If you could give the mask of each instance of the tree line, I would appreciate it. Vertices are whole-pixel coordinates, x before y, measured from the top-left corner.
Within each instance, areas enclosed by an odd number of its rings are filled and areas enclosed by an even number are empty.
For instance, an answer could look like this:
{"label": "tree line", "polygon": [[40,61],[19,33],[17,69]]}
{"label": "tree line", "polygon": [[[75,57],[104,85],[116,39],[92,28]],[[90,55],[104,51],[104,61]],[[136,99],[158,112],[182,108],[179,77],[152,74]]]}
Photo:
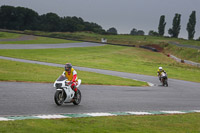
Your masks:
{"label": "tree line", "polygon": [[[36,30],[52,32],[65,32],[86,31],[90,31],[95,33],[104,34],[112,34],[117,35],[117,29],[114,27],[110,28],[106,31],[99,25],[95,23],[91,22],[87,22],[85,21],[80,17],[61,17],[54,13],[48,13],[41,15],[38,14],[38,13],[31,9],[22,7],[18,7],[8,6],[5,5],[0,7],[0,28],[4,29],[17,30]],[[180,31],[181,27],[180,22],[181,24],[181,14],[176,13],[173,19],[172,26],[173,27],[168,30],[168,33],[171,37],[178,38]],[[189,18],[186,29],[188,33],[188,39],[191,40],[194,38],[196,22],[196,11],[192,11],[192,12]],[[158,32],[151,30],[150,30],[148,34],[152,36],[164,36],[165,32],[165,28],[166,24],[165,19],[165,15],[161,15],[158,28]],[[130,32],[131,35],[143,35],[145,34],[143,30],[138,30],[134,27]]]}
{"label": "tree line", "polygon": [[[168,33],[171,37],[178,38],[181,28],[181,24],[180,26],[181,20],[181,14],[176,13],[173,19],[172,26],[173,27],[168,30]],[[190,14],[186,29],[188,33],[188,40],[193,40],[194,38],[195,33],[196,19],[196,11],[192,11],[191,16]],[[149,31],[148,35],[155,36],[164,36],[166,23],[165,20],[165,15],[161,15],[160,18],[158,28],[158,32],[151,30]],[[130,35],[143,35],[145,34],[143,30],[138,30],[135,28],[134,28],[130,31]],[[117,32],[116,28],[112,27],[112,32],[113,34],[117,34]],[[200,38],[198,39],[199,41],[200,39]]]}
{"label": "tree line", "polygon": [[18,7],[8,6],[5,5],[0,7],[0,28],[4,29],[17,30],[36,30],[54,32],[66,32],[85,31],[90,31],[102,34],[107,32],[99,25],[95,23],[91,22],[87,22],[82,19],[83,18],[77,17],[61,17],[54,13],[49,13],[41,15],[38,14],[38,13],[31,9],[22,7]]}
{"label": "tree line", "polygon": [[[171,37],[178,38],[181,28],[181,24],[180,26],[181,20],[181,14],[176,13],[173,19],[172,26],[173,27],[168,30],[168,33]],[[190,14],[186,29],[188,33],[188,40],[193,40],[194,38],[195,33],[196,19],[196,11],[192,11],[191,16]],[[160,36],[164,36],[166,23],[165,20],[165,15],[162,15],[160,18],[158,29],[158,32],[154,31],[153,30],[149,31],[149,35]]]}
{"label": "tree line", "polygon": [[[181,28],[181,24],[180,26],[181,20],[181,14],[176,13],[173,19],[172,26],[173,27],[168,30],[168,33],[171,37],[178,38]],[[191,16],[190,14],[186,29],[188,33],[188,40],[193,40],[194,38],[195,33],[196,19],[196,11],[192,11]],[[155,36],[164,36],[166,23],[165,20],[165,15],[161,15],[160,18],[158,28],[158,32],[151,30],[149,31],[148,35]],[[130,35],[143,35],[145,34],[143,30],[138,30],[135,28],[134,28],[130,31]],[[117,34],[117,30],[113,27],[113,29],[115,29],[113,33],[116,34]],[[199,41],[200,39],[200,38],[198,39]]]}

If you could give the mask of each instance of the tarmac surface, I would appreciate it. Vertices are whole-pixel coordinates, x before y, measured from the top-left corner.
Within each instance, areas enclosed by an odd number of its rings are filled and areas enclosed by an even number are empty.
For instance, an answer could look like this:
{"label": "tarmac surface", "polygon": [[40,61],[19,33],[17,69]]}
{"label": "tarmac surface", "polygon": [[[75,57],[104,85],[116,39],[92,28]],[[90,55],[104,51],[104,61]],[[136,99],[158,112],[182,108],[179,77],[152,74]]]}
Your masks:
{"label": "tarmac surface", "polygon": [[185,44],[181,44],[174,42],[169,42],[170,44],[175,45],[181,47],[189,48],[200,49],[200,46],[193,45]]}
{"label": "tarmac surface", "polygon": [[[148,82],[150,82],[155,85],[151,87],[138,87],[116,86],[92,85],[81,85],[80,89],[82,93],[82,100],[79,106],[76,106],[72,104],[67,104],[59,107],[55,104],[54,99],[55,88],[53,88],[53,83],[36,83],[14,82],[0,82],[0,116],[11,115],[23,115],[46,114],[76,113],[112,112],[137,111],[142,111],[183,110],[200,110],[200,83],[171,79],[169,79],[169,87],[163,87],[159,81],[157,77],[151,76],[128,73],[105,70],[89,68],[81,67],[75,67],[75,69],[94,72],[99,73],[133,79],[142,80]],[[63,65],[50,63],[41,62],[10,58],[1,56],[0,58],[3,59],[19,61],[24,62],[40,64],[52,66],[63,67]]]}
{"label": "tarmac surface", "polygon": [[[157,77],[153,76],[142,75],[129,73],[120,72],[105,70],[89,68],[81,67],[75,67],[75,69],[117,76],[127,78],[140,80],[152,83],[155,86],[149,87],[138,87],[116,86],[92,85],[81,85],[80,89],[82,93],[82,100],[80,105],[76,106],[72,104],[68,104],[61,106],[57,106],[54,101],[54,94],[56,90],[53,87],[53,83],[36,83],[14,82],[0,82],[0,116],[23,115],[46,114],[76,113],[83,113],[106,112],[113,112],[136,111],[144,111],[181,110],[200,110],[200,83],[179,80],[173,79],[169,79],[169,87],[163,87],[159,81]],[[63,65],[50,63],[41,62],[17,59],[6,57],[0,57],[0,58],[9,60],[48,65],[52,66],[63,67]],[[89,43],[80,43],[79,45],[93,46],[93,44]],[[56,48],[61,48],[55,44]],[[98,46],[102,44],[94,44],[96,46]],[[9,47],[11,46],[5,44]],[[42,47],[46,45],[45,43]],[[68,44],[69,46],[73,44]]]}
{"label": "tarmac surface", "polygon": [[42,49],[57,48],[64,48],[79,47],[87,47],[98,46],[102,46],[105,44],[93,43],[86,42],[82,42],[80,43],[71,43],[55,44],[0,44],[0,49]]}
{"label": "tarmac surface", "polygon": [[34,83],[12,82],[0,82],[0,116],[11,115],[23,115],[46,114],[51,114],[74,113],[83,113],[106,112],[113,112],[136,111],[159,111],[166,110],[164,111],[178,110],[176,111],[185,110],[200,110],[200,92],[199,83],[196,83],[170,80],[170,87],[163,87],[159,85],[151,87],[136,87],[114,86],[92,85],[81,85],[79,89],[81,90],[82,94],[82,100],[80,105],[76,106],[72,104],[68,104],[61,106],[57,106],[54,101],[54,94],[56,90],[53,87],[53,83]]}

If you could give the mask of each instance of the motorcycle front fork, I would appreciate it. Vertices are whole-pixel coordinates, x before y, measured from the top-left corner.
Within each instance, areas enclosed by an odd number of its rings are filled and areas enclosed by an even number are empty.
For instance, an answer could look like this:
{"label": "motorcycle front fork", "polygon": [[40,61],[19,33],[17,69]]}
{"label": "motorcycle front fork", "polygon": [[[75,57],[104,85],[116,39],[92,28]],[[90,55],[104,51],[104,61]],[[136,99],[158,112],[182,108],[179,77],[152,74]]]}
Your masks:
{"label": "motorcycle front fork", "polygon": [[61,97],[62,99],[64,95],[64,90],[62,90]]}

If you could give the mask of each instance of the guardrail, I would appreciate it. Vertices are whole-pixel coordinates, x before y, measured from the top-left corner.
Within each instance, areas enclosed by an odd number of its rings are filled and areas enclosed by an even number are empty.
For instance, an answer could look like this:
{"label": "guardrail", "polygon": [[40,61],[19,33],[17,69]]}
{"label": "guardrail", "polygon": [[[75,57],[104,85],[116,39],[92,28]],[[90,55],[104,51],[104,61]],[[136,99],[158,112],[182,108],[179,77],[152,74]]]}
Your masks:
{"label": "guardrail", "polygon": [[173,55],[169,54],[167,56],[177,61],[178,62],[184,63],[187,64],[198,67],[200,67],[200,63],[192,62],[194,61],[184,60],[179,58]]}

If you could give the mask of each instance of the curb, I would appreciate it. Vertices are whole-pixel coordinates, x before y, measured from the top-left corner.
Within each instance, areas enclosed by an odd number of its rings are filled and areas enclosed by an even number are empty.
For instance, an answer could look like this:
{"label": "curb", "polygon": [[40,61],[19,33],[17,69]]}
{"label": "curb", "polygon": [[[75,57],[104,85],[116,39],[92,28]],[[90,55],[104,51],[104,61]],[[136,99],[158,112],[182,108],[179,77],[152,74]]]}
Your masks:
{"label": "curb", "polygon": [[142,112],[130,112],[132,111],[126,112],[119,112],[103,113],[90,113],[74,114],[53,114],[45,115],[41,115],[19,116],[10,116],[0,117],[0,121],[10,121],[19,120],[36,119],[55,119],[72,118],[76,118],[91,117],[108,116],[115,116],[132,115],[155,115],[172,114],[178,114],[195,113],[200,113],[200,110],[192,110],[190,111],[158,111]]}
{"label": "curb", "polygon": [[151,87],[155,86],[155,84],[148,82],[146,83]]}

